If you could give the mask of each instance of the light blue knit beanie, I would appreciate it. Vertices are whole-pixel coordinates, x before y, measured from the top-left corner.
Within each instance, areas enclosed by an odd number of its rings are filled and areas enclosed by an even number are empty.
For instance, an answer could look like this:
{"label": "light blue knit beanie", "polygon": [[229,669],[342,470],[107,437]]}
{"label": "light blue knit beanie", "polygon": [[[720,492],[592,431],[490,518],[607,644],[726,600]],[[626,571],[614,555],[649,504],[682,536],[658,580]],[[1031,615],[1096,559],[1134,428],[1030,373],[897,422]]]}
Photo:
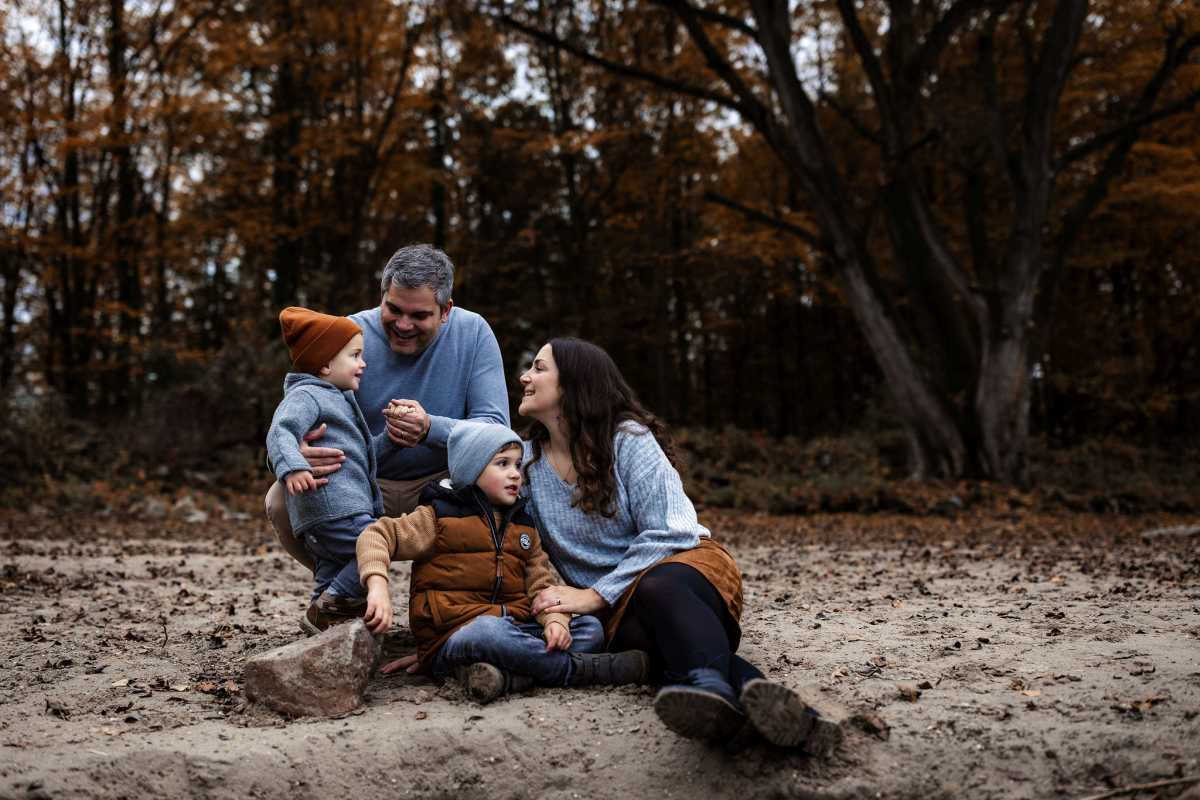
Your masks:
{"label": "light blue knit beanie", "polygon": [[520,445],[522,439],[513,431],[504,425],[460,420],[453,428],[448,439],[448,469],[452,485],[456,489],[474,483],[495,454],[505,446],[514,443]]}

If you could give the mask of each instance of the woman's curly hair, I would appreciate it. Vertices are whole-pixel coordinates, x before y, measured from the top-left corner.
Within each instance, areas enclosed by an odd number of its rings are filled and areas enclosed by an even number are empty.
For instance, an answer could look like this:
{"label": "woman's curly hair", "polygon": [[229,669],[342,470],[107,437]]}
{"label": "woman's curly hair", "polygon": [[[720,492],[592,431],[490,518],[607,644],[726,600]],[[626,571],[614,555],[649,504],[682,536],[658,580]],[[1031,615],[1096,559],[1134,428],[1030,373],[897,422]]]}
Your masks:
{"label": "woman's curly hair", "polygon": [[[572,460],[577,476],[577,487],[572,503],[586,513],[612,517],[615,513],[616,479],[614,469],[613,439],[619,425],[627,421],[645,426],[656,439],[671,463],[675,464],[674,446],[666,427],[660,420],[643,407],[607,352],[591,342],[571,337],[561,337],[549,342],[558,371],[561,411],[569,441]],[[533,455],[525,469],[542,457],[542,444],[549,440],[549,430],[535,419],[525,430],[525,437],[533,443]]]}

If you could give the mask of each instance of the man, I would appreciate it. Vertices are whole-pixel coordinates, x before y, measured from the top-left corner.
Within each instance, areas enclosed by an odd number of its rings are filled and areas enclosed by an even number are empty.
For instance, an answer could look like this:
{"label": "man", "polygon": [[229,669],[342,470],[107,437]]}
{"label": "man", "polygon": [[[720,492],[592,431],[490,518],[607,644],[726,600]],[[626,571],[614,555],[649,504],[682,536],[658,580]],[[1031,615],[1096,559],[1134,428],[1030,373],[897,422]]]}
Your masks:
{"label": "man", "polygon": [[[429,245],[412,245],[399,249],[386,264],[381,281],[381,304],[349,317],[364,331],[364,360],[367,364],[355,396],[373,436],[385,431],[391,443],[378,454],[377,479],[387,516],[397,516],[413,510],[426,483],[448,477],[446,443],[455,422],[467,418],[509,425],[508,402],[500,351],[493,332],[481,316],[452,304],[453,264],[445,253]],[[292,532],[285,504],[285,489],[276,481],[266,496],[267,515],[284,550],[311,570],[315,566],[311,555]],[[342,450],[318,446],[325,429],[321,426],[306,435],[299,448],[319,486],[328,482],[326,476],[339,468],[345,456]]]}

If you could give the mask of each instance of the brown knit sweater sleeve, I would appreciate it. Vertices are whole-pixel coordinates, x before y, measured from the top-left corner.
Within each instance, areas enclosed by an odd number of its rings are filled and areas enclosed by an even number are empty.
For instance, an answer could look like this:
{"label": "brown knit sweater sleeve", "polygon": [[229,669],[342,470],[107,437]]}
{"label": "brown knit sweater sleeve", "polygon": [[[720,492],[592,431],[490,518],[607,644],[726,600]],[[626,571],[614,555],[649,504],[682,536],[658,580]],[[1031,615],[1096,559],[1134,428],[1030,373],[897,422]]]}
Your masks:
{"label": "brown knit sweater sleeve", "polygon": [[389,563],[394,560],[413,560],[428,554],[432,549],[436,536],[436,516],[431,506],[423,505],[412,512],[398,517],[381,517],[362,531],[356,542],[356,554],[361,584],[366,585],[368,577],[377,574],[387,578]]}
{"label": "brown knit sweater sleeve", "polygon": [[[527,596],[532,600],[539,591],[554,583],[549,560],[540,543],[540,536],[534,535],[530,558],[526,566],[525,579]],[[544,628],[552,622],[558,622],[569,630],[570,615],[559,612],[546,611],[537,616],[537,620]]]}

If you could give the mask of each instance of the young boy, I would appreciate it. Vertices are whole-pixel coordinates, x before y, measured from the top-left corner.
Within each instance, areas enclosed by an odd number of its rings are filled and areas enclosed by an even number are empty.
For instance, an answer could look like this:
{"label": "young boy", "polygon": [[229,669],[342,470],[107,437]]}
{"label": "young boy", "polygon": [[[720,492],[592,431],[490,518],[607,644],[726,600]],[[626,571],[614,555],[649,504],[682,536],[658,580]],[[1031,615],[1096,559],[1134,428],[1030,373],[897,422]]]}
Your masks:
{"label": "young boy", "polygon": [[503,425],[464,421],[455,425],[448,438],[448,465],[452,487],[428,486],[416,511],[400,517],[379,519],[364,530],[357,543],[358,572],[367,590],[366,622],[376,634],[389,629],[393,614],[388,581],[389,561],[413,559],[409,611],[410,627],[417,642],[418,667],[439,679],[454,675],[481,704],[532,685],[563,686],[608,685],[645,682],[648,657],[640,651],[611,654],[595,652],[603,647],[603,627],[597,618],[545,611],[534,622],[531,611],[534,594],[552,583],[549,562],[520,492],[522,447],[519,436]]}
{"label": "young boy", "polygon": [[[353,394],[367,365],[362,359],[363,337],[361,329],[348,318],[331,316],[298,307],[284,308],[279,318],[294,370],[284,377],[284,396],[276,410],[267,437],[268,454],[277,478],[287,486],[287,512],[295,535],[303,542],[315,560],[313,599],[299,625],[310,636],[333,625],[361,617],[366,607],[355,558],[355,543],[361,530],[383,514],[383,500],[375,481],[377,448],[383,446],[384,433],[373,439]],[[320,444],[341,449],[346,457],[340,468],[318,483],[298,448],[304,434],[323,423],[328,427]]]}

